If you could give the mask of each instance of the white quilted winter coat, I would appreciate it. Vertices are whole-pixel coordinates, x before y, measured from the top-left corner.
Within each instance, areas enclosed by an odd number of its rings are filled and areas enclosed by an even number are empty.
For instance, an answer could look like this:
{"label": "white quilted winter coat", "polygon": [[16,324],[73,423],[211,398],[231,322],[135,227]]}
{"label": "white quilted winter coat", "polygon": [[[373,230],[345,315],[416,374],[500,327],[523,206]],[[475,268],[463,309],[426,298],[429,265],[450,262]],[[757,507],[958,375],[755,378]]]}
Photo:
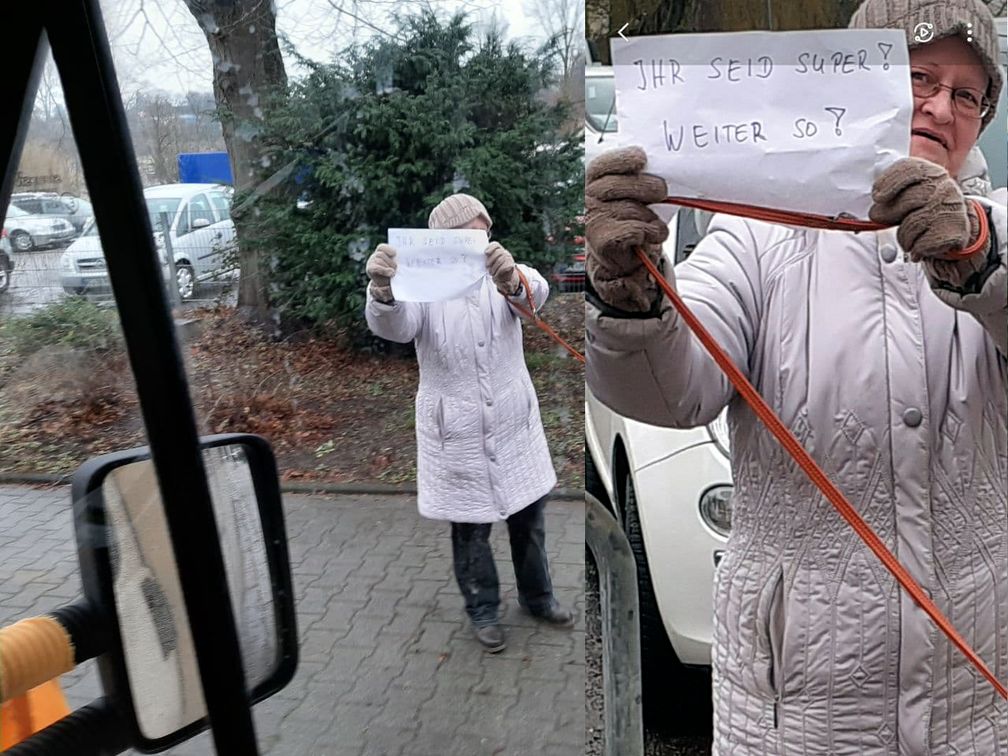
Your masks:
{"label": "white quilted winter coat", "polygon": [[[806,230],[717,215],[690,258],[674,270],[678,289],[691,308],[843,492],[1001,680],[1008,681],[1008,295],[1005,206],[989,202],[999,264],[978,293],[962,296],[927,278],[924,266],[904,260],[893,231],[859,234]],[[620,413],[649,423],[688,428],[711,421],[728,404],[735,488],[732,535],[716,578],[713,656],[716,755],[1008,756],[1008,707],[920,611],[761,425],[665,300],[660,318],[620,319],[587,305],[588,383],[596,396]]]}
{"label": "white quilted winter coat", "polygon": [[[468,297],[433,303],[394,302],[391,306],[368,298],[365,315],[373,334],[395,342],[415,341],[420,374],[416,405],[418,507],[420,514],[431,519],[481,523],[503,520],[550,492],[557,482],[540,417],[538,400],[525,363],[520,316],[486,277],[481,287]],[[549,293],[548,284],[535,270],[521,265],[540,307]]]}

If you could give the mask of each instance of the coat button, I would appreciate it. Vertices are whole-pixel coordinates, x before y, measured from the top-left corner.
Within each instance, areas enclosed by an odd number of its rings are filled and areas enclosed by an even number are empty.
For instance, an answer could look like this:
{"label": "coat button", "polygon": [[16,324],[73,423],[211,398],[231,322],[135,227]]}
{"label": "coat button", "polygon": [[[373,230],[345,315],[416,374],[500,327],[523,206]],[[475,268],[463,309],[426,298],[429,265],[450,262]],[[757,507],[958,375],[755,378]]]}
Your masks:
{"label": "coat button", "polygon": [[486,402],[486,406],[490,407],[491,405],[492,407],[493,403],[492,399],[487,399]]}
{"label": "coat button", "polygon": [[881,248],[880,254],[884,262],[891,263],[897,258],[897,248],[891,245],[886,245]]}
{"label": "coat button", "polygon": [[903,420],[906,426],[913,428],[918,427],[922,421],[922,414],[919,409],[911,407],[905,410],[903,414]]}
{"label": "coat button", "polygon": [[477,342],[479,347],[483,347],[485,343],[485,342],[481,340]]}
{"label": "coat button", "polygon": [[495,455],[489,455],[488,460],[492,463],[496,462],[496,458]]}

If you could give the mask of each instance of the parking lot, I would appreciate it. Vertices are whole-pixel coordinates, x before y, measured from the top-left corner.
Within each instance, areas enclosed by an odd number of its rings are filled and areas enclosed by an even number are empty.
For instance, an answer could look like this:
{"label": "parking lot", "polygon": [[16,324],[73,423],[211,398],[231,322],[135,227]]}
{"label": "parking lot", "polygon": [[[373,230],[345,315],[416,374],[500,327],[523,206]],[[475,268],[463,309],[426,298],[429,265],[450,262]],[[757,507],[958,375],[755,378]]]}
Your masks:
{"label": "parking lot", "polygon": [[[11,274],[11,284],[9,290],[0,294],[0,318],[25,315],[58,301],[67,296],[60,284],[60,257],[67,246],[27,252],[12,252],[14,268]],[[199,289],[197,296],[181,304],[182,309],[189,309],[222,301],[227,304],[233,304],[233,289],[225,284],[206,284]],[[102,301],[112,301],[109,296],[98,298]]]}

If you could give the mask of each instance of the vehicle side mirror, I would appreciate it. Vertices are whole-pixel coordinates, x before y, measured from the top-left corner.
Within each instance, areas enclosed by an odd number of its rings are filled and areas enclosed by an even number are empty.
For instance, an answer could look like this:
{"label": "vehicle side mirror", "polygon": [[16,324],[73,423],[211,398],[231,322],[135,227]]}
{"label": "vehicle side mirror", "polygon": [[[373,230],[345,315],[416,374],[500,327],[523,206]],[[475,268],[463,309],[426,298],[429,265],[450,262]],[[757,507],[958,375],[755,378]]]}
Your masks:
{"label": "vehicle side mirror", "polygon": [[[85,463],[71,478],[75,528],[85,598],[105,615],[112,630],[111,650],[97,659],[104,692],[126,715],[133,747],[151,753],[188,739],[209,727],[201,679],[157,478],[147,447],[97,457]],[[269,443],[249,433],[202,437],[203,458],[217,526],[250,700],[254,705],[281,689],[292,679],[297,663],[297,633],[286,536],[275,460]]]}
{"label": "vehicle side mirror", "polygon": [[192,221],[191,226],[192,230],[197,230],[209,227],[212,224],[210,220],[206,218],[198,218]]}

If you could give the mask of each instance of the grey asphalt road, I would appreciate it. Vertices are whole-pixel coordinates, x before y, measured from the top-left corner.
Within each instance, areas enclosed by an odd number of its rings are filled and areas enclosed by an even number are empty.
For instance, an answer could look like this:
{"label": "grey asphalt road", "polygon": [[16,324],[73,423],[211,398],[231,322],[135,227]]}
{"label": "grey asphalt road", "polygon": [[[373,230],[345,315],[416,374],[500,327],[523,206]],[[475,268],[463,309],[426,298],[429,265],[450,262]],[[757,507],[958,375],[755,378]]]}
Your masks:
{"label": "grey asphalt road", "polygon": [[[590,552],[586,549],[585,564],[585,621],[586,737],[585,756],[603,756],[604,733],[602,683],[602,647],[598,571]],[[709,756],[711,749],[710,739],[703,737],[682,737],[651,729],[644,729],[644,756]]]}
{"label": "grey asphalt road", "polygon": [[[578,756],[584,752],[584,632],[581,620],[572,630],[544,626],[519,610],[505,527],[494,527],[492,538],[502,590],[502,622],[508,637],[508,649],[494,656],[485,653],[472,636],[452,573],[448,524],[419,518],[414,496],[286,496],[284,505],[297,610],[301,658],[293,682],[253,710],[261,752],[273,756]],[[67,487],[0,486],[0,626],[72,602],[81,592]],[[547,545],[557,598],[584,618],[584,507],[580,501],[551,501],[546,510]],[[102,694],[93,661],[60,678],[69,703],[76,708]],[[205,733],[167,752],[176,756],[204,756],[214,751]]]}

